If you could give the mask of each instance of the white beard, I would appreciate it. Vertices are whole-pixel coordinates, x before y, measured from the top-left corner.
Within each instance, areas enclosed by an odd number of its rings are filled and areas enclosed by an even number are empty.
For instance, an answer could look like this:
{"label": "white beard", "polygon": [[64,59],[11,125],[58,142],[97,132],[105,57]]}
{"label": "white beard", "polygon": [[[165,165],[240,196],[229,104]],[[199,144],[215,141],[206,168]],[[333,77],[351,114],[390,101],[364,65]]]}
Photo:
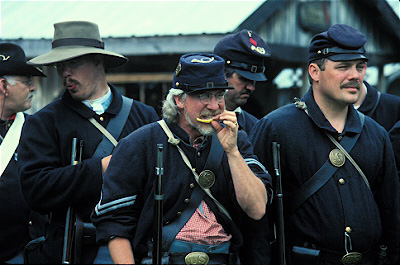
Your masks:
{"label": "white beard", "polygon": [[206,123],[202,126],[195,125],[191,120],[187,114],[186,109],[184,113],[185,115],[186,121],[194,128],[199,131],[202,135],[206,136],[210,136],[217,133],[216,132],[216,131],[214,127],[213,128],[211,124],[206,124]]}

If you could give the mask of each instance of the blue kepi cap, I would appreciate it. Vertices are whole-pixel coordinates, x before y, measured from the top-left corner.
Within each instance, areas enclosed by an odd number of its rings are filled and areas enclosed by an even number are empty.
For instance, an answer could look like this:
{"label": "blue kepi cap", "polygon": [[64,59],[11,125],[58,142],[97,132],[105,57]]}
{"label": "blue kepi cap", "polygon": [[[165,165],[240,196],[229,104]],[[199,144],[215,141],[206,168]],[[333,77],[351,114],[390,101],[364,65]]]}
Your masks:
{"label": "blue kepi cap", "polygon": [[315,35],[311,41],[309,47],[309,56],[308,61],[311,62],[321,58],[328,58],[333,61],[347,61],[361,59],[368,61],[365,55],[364,43],[366,43],[366,39],[363,34],[356,29],[348,25],[342,24],[335,24],[326,31]]}
{"label": "blue kepi cap", "polygon": [[189,53],[181,56],[179,63],[174,73],[174,77],[172,87],[174,88],[181,89],[187,93],[204,90],[227,89],[232,89],[228,84],[225,78],[224,71],[224,59],[215,54],[203,53]]}

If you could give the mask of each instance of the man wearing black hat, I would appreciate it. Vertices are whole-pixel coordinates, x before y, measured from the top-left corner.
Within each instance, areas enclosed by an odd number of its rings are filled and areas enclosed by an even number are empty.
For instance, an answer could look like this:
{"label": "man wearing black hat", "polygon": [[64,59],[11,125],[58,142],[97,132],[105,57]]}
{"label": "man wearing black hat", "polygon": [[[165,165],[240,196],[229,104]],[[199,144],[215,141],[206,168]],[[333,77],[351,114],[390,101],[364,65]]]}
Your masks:
{"label": "man wearing black hat", "polygon": [[[123,64],[128,60],[124,56],[105,50],[97,24],[83,21],[71,21],[54,24],[55,31],[51,51],[30,60],[29,63],[36,65],[55,66],[66,90],[62,97],[31,116],[26,122],[22,136],[19,155],[21,186],[24,197],[32,208],[44,213],[52,213],[45,241],[40,254],[41,259],[32,262],[59,263],[70,254],[63,251],[66,216],[67,209],[71,207],[85,224],[81,237],[77,236],[74,252],[75,260],[63,260],[63,262],[85,263],[100,262],[110,263],[111,259],[106,260],[108,249],[104,247],[99,248],[95,241],[94,227],[90,224],[90,214],[101,196],[102,174],[106,169],[112,151],[118,140],[145,124],[159,119],[152,107],[122,96],[113,85],[106,82],[105,68],[115,67]],[[75,154],[77,164],[70,161]],[[73,145],[74,139],[78,143]]]}
{"label": "man wearing black hat", "polygon": [[222,38],[217,44],[214,49],[214,53],[222,57],[225,61],[225,75],[228,82],[234,89],[228,91],[225,98],[226,110],[233,111],[237,114],[239,129],[243,129],[249,134],[253,126],[258,120],[257,118],[244,110],[240,108],[246,104],[249,97],[255,90],[256,81],[263,81],[268,80],[264,74],[265,68],[264,63],[264,59],[271,56],[270,50],[267,44],[254,32],[245,29],[234,34],[230,34]]}
{"label": "man wearing black hat", "polygon": [[[207,263],[197,263],[209,259],[209,264],[233,264],[244,238],[248,236],[245,229],[250,227],[241,223],[245,215],[253,219],[259,219],[264,215],[267,202],[271,194],[270,176],[252,153],[252,148],[243,131],[238,131],[236,116],[233,112],[224,110],[224,98],[226,89],[230,89],[224,77],[224,60],[217,55],[195,53],[182,55],[175,72],[173,84],[163,104],[163,120],[145,126],[131,134],[120,142],[114,153],[104,178],[102,197],[92,217],[98,231],[97,236],[99,243],[108,243],[114,263],[132,263],[134,258],[138,262],[149,264],[151,260],[152,233],[152,227],[154,215],[154,185],[156,177],[157,157],[157,144],[163,144],[163,202],[164,208],[162,224],[164,257],[172,264],[203,264]],[[261,260],[243,260],[243,264],[264,264],[268,257],[263,256]]]}
{"label": "man wearing black hat", "polygon": [[358,30],[343,24],[335,24],[326,31],[314,36],[309,47],[309,72],[311,87],[301,100],[297,99],[295,104],[284,106],[268,114],[255,125],[250,138],[254,146],[255,153],[268,170],[273,170],[271,148],[272,142],[278,142],[281,147],[281,168],[285,223],[286,240],[289,253],[288,259],[290,264],[375,264],[380,250],[382,260],[387,257],[391,264],[396,264],[399,254],[400,194],[400,186],[395,164],[393,152],[388,133],[371,118],[355,110],[353,105],[358,99],[366,69],[366,60],[364,46],[366,39]]}
{"label": "man wearing black hat", "polygon": [[24,246],[31,238],[29,231],[29,224],[35,223],[40,220],[37,213],[32,212],[24,200],[21,193],[17,168],[18,154],[17,150],[23,125],[27,115],[23,113],[31,107],[33,94],[36,88],[32,82],[32,76],[46,77],[37,67],[26,64],[26,57],[23,50],[20,46],[9,43],[2,43],[0,46],[0,210],[1,214],[0,223],[0,263],[24,263],[22,252]]}

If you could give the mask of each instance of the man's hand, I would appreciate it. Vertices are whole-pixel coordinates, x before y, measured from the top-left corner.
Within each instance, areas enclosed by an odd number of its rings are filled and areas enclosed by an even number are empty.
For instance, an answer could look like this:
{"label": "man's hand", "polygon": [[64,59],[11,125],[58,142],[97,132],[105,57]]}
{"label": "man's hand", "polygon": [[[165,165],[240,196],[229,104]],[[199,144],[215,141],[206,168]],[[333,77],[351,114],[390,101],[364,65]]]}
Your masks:
{"label": "man's hand", "polygon": [[[217,136],[219,141],[223,147],[226,153],[229,153],[234,151],[238,151],[237,144],[238,125],[235,112],[230,111],[225,111],[220,114],[215,116],[213,122],[212,120],[211,125],[215,128],[217,132]],[[225,127],[221,126],[220,121],[225,125]]]}
{"label": "man's hand", "polygon": [[102,158],[101,162],[102,164],[102,174],[104,175],[111,159],[112,155],[109,155],[109,156]]}

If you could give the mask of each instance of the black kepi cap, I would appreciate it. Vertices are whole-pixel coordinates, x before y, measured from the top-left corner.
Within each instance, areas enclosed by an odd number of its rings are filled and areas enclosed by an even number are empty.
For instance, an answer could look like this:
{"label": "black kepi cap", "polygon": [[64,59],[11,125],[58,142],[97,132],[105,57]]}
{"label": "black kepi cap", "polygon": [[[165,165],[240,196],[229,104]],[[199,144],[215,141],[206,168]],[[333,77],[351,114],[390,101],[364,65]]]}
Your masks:
{"label": "black kepi cap", "polygon": [[9,43],[0,43],[0,75],[2,76],[6,75],[19,76],[40,76],[45,77],[46,75],[42,73],[42,71],[36,67],[32,65],[27,64],[26,57],[25,53],[21,47],[15,44]]}
{"label": "black kepi cap", "polygon": [[246,29],[244,29],[234,34],[230,34],[222,38],[217,44],[214,49],[214,53],[222,57],[226,61],[226,65],[235,69],[241,76],[254,81],[263,81],[268,80],[264,74],[265,68],[264,63],[264,59],[270,57],[271,55],[270,49],[263,39],[254,32]]}

